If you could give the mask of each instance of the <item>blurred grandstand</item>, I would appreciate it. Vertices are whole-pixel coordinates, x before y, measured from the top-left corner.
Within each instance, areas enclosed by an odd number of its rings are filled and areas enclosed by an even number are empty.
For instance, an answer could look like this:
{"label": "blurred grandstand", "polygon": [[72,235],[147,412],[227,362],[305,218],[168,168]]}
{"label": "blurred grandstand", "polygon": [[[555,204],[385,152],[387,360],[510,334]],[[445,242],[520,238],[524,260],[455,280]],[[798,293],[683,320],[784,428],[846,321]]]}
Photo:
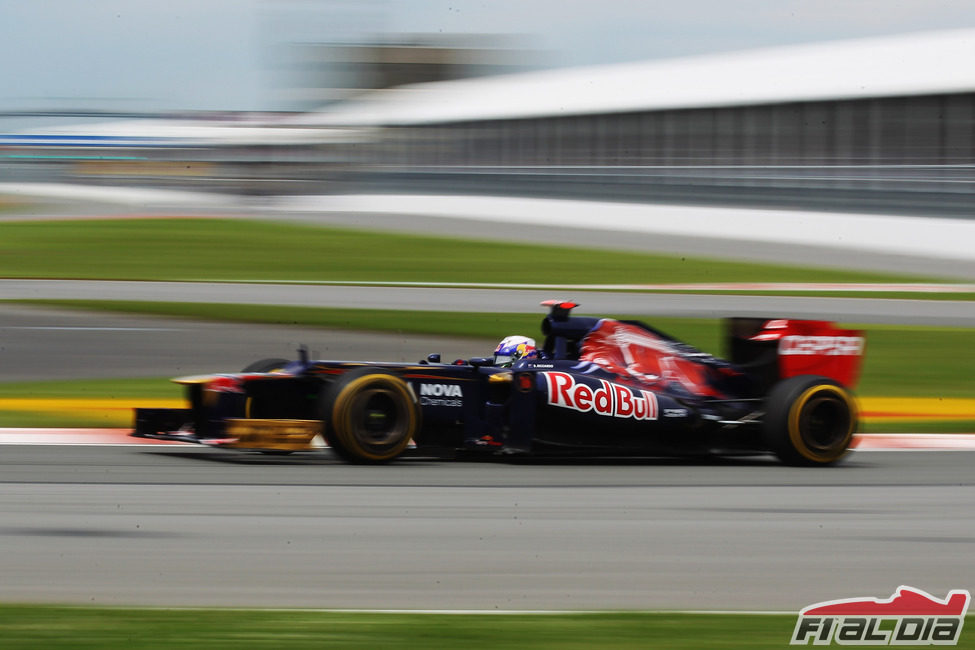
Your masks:
{"label": "blurred grandstand", "polygon": [[[472,49],[416,44],[376,52],[321,50],[343,61],[346,73],[363,75],[317,111],[282,114],[156,116],[67,127],[23,129],[0,136],[0,152],[7,181],[159,187],[247,195],[400,193],[506,195],[699,204],[746,205],[969,216],[975,194],[975,30],[955,30],[678,59],[577,68],[482,75],[505,67],[471,65]],[[461,79],[463,69],[479,71],[477,77]]]}

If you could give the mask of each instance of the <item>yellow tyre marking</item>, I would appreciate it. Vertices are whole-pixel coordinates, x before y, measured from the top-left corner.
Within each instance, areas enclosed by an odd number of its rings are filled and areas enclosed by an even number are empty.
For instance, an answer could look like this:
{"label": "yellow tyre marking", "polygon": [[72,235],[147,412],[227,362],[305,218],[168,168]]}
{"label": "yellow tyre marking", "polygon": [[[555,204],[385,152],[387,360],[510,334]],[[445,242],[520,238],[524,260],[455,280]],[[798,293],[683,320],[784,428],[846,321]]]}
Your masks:
{"label": "yellow tyre marking", "polygon": [[[855,429],[856,417],[856,408],[855,404],[846,391],[839,387],[828,384],[820,384],[807,388],[793,404],[789,412],[788,425],[788,433],[794,449],[806,459],[815,462],[830,462],[839,458],[846,452]],[[803,409],[813,395],[821,392],[829,392],[835,394],[847,405],[850,415],[849,427],[844,437],[840,452],[826,457],[815,455],[807,446],[803,440],[799,428],[800,415]]]}

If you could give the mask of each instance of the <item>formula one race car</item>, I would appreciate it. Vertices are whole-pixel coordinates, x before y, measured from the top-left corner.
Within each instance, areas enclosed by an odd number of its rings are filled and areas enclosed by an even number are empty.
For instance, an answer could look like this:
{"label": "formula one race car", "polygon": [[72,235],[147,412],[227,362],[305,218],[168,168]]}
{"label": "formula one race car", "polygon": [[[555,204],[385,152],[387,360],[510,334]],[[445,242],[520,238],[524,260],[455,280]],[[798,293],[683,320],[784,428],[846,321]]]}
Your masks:
{"label": "formula one race car", "polygon": [[858,376],[865,340],[861,331],[838,329],[829,322],[730,318],[726,330],[730,361],[718,359],[640,322],[570,315],[576,303],[548,300],[549,314],[542,320],[543,345],[534,351],[530,338],[500,356],[442,363],[436,353],[416,364],[310,360],[303,350],[298,360],[267,359],[248,366],[240,373],[177,378],[173,381],[188,386],[188,409],[137,409],[134,436],[276,453],[313,449],[323,439],[339,457],[355,463],[383,463],[407,452],[451,457],[473,455],[697,456],[707,454],[773,453],[788,464],[825,465],[839,460],[846,453],[858,421],[852,390]]}

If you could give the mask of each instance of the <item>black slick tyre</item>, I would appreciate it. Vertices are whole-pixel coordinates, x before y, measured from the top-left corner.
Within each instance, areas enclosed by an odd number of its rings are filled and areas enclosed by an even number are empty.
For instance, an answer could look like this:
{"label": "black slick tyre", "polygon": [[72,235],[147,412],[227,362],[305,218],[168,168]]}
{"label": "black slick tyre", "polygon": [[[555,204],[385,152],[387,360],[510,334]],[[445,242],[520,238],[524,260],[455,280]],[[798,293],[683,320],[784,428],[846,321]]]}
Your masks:
{"label": "black slick tyre", "polygon": [[857,408],[852,394],[838,382],[825,377],[810,375],[802,375],[783,380],[773,386],[766,399],[766,410],[762,431],[765,444],[784,462],[791,465],[817,466],[828,465],[837,462],[846,454],[857,426]]}
{"label": "black slick tyre", "polygon": [[420,428],[421,412],[416,398],[408,383],[396,374],[371,368],[362,368],[347,372],[325,388],[320,399],[321,416],[324,423],[324,438],[338,456],[350,462],[367,464],[386,463],[401,455]]}

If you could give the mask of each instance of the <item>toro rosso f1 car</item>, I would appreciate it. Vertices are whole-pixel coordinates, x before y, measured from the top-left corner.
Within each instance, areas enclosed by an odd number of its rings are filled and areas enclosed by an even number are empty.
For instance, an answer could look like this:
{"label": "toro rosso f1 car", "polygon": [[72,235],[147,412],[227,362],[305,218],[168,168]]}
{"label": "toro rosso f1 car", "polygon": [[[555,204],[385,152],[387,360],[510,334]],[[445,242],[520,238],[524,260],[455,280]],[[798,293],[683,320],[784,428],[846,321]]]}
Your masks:
{"label": "toro rosso f1 car", "polygon": [[488,357],[442,363],[436,353],[416,364],[310,360],[303,350],[298,360],[269,359],[254,363],[239,373],[175,378],[188,389],[188,409],[136,409],[135,436],[281,454],[320,447],[322,438],[340,458],[357,463],[384,463],[414,448],[417,453],[455,457],[461,452],[492,455],[680,456],[762,454],[772,452],[787,464],[828,465],[844,457],[857,425],[857,411],[851,391],[856,382],[864,350],[864,334],[821,321],[735,318],[727,320],[728,360],[718,359],[641,322],[570,315],[576,303],[548,300],[549,312],[542,322],[544,341],[535,354],[505,366]]}

